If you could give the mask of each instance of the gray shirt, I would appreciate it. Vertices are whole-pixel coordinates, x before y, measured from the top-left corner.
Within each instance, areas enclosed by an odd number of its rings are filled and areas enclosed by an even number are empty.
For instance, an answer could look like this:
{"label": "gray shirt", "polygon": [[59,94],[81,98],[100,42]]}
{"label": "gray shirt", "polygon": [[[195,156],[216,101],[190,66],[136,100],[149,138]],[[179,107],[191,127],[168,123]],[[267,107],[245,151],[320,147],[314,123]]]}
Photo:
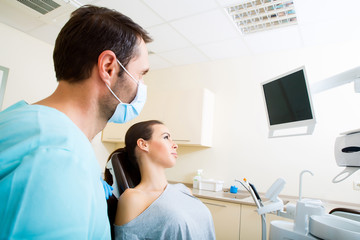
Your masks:
{"label": "gray shirt", "polygon": [[189,189],[182,184],[177,184],[175,185],[169,184],[164,191],[150,206],[134,219],[128,223],[121,226],[115,225],[115,239],[191,239],[202,240],[200,239],[208,240],[215,239],[215,234],[212,216],[207,207],[198,199],[190,194]]}

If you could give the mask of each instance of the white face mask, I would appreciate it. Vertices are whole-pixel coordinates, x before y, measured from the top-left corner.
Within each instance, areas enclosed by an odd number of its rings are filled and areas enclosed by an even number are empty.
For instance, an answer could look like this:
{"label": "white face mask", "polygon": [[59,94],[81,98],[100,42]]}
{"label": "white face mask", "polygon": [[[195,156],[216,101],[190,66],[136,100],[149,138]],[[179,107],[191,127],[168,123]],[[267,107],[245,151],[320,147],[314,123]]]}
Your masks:
{"label": "white face mask", "polygon": [[118,59],[117,61],[119,64],[124,70],[137,84],[137,93],[134,99],[131,103],[127,104],[128,103],[123,103],[116,95],[106,83],[105,83],[108,89],[119,102],[115,111],[113,115],[108,121],[109,122],[120,123],[124,123],[129,121],[133,119],[139,115],[146,101],[147,95],[147,86],[140,81],[136,80],[126,69],[120,62]]}

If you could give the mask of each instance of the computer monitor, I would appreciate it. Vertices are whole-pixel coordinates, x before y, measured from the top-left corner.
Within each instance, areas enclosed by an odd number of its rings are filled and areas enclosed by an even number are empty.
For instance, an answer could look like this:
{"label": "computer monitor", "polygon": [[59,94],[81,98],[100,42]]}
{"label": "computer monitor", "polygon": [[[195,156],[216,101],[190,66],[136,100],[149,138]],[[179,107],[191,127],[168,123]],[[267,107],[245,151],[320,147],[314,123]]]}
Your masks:
{"label": "computer monitor", "polygon": [[[316,121],[315,119],[312,102],[307,79],[305,67],[303,66],[293,70],[271,79],[265,82],[261,83],[262,87],[266,111],[268,117],[269,137],[275,137],[297,135],[311,134],[313,132]],[[285,134],[276,135],[275,131],[284,129],[292,129]],[[303,131],[304,128],[307,131]]]}

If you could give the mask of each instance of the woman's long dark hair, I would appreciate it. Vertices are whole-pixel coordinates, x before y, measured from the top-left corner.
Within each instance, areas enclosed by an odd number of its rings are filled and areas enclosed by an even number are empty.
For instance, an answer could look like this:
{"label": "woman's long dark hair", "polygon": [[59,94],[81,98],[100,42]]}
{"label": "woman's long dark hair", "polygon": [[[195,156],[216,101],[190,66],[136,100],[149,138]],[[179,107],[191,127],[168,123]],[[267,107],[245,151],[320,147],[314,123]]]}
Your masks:
{"label": "woman's long dark hair", "polygon": [[[145,140],[150,140],[152,136],[153,132],[152,126],[158,124],[164,124],[160,121],[156,120],[148,120],[150,121],[145,121],[137,123],[131,126],[128,130],[125,136],[125,147],[117,149],[109,156],[108,161],[116,154],[119,161],[120,161],[126,176],[129,176],[130,180],[132,183],[130,187],[134,187],[139,184],[141,180],[141,176],[139,166],[135,155],[135,151],[137,144],[137,140],[141,138]],[[105,169],[105,180],[108,184],[113,185],[113,180],[110,171],[107,169]]]}
{"label": "woman's long dark hair", "polygon": [[[108,161],[113,158],[112,162],[118,160],[125,174],[128,183],[130,188],[134,187],[139,184],[141,180],[141,176],[139,166],[135,155],[135,151],[137,144],[137,140],[141,138],[145,140],[150,140],[152,136],[153,132],[152,126],[158,124],[164,124],[157,120],[150,120],[148,121],[140,122],[133,125],[129,128],[125,136],[125,147],[117,149],[109,155]],[[107,200],[108,208],[108,215],[111,228],[111,234],[113,240],[114,238],[114,229],[113,225],[115,220],[117,209],[117,201],[116,197],[112,196]],[[105,180],[108,184],[113,185],[113,179],[111,174],[109,170],[105,168]],[[121,189],[120,190],[121,186],[117,186],[119,187],[119,192],[121,195],[125,188]]]}

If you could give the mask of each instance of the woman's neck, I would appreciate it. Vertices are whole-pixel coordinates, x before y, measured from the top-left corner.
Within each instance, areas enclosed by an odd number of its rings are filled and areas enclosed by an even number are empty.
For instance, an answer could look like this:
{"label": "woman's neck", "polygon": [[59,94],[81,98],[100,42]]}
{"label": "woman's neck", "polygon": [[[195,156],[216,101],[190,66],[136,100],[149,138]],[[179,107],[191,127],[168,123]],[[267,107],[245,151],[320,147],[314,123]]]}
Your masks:
{"label": "woman's neck", "polygon": [[151,191],[163,191],[167,185],[168,183],[167,178],[166,180],[165,170],[163,167],[152,164],[150,161],[147,161],[148,164],[142,164],[140,165],[141,181],[139,185],[138,186],[144,189]]}

